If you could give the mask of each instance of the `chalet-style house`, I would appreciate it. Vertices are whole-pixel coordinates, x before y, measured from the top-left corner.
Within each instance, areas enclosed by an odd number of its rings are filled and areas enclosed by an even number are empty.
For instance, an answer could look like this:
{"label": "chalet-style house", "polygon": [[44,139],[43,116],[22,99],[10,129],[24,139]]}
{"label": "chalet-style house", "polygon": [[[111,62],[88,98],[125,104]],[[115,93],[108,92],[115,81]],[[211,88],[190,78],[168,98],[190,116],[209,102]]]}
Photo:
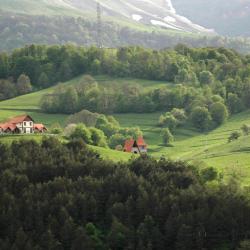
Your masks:
{"label": "chalet-style house", "polygon": [[142,136],[141,136],[136,140],[133,139],[133,138],[126,140],[124,147],[124,152],[132,153],[137,154],[146,154],[147,152],[147,145],[144,140]]}
{"label": "chalet-style house", "polygon": [[26,134],[39,133],[43,133],[47,131],[47,128],[42,124],[35,124],[34,120],[28,115],[22,115],[20,116],[15,117],[11,119],[10,119],[4,123],[0,123],[0,133],[5,134]]}

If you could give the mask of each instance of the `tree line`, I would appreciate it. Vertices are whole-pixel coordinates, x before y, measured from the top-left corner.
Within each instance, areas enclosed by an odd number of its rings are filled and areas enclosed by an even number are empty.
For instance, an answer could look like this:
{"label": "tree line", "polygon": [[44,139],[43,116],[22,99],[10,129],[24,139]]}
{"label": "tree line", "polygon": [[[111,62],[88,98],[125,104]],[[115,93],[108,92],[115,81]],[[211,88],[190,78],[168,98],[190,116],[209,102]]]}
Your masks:
{"label": "tree line", "polygon": [[89,150],[82,141],[74,140],[67,143],[62,143],[53,138],[46,138],[40,143],[33,141],[17,141],[9,145],[0,143],[0,245],[2,250],[17,249],[34,250],[51,249],[64,250],[93,249],[104,250],[108,249],[117,250],[130,249],[147,250],[197,250],[204,249],[211,250],[248,249],[250,222],[249,218],[250,206],[248,195],[234,182],[224,184],[217,172],[211,168],[201,170],[182,162],[174,162],[164,159],[157,161],[147,157],[141,158],[125,163],[114,163],[102,160],[98,154]]}
{"label": "tree line", "polygon": [[[11,13],[0,11],[0,51],[10,51],[16,48],[22,47],[28,44],[44,44],[51,45],[56,44],[61,45],[70,43],[79,45],[90,46],[96,45],[97,37],[97,26],[96,21],[90,18],[62,16],[56,15],[52,16],[30,15]],[[129,24],[120,24],[111,21],[103,20],[103,24],[102,40],[105,47],[117,47],[138,45],[155,49],[170,48],[174,47],[177,43],[184,43],[193,47],[204,47],[208,46],[219,47],[223,46],[229,48],[235,49],[240,52],[247,53],[250,51],[250,39],[241,37],[233,38],[218,36],[210,36],[177,32],[161,29],[156,29],[152,31],[136,29]]]}

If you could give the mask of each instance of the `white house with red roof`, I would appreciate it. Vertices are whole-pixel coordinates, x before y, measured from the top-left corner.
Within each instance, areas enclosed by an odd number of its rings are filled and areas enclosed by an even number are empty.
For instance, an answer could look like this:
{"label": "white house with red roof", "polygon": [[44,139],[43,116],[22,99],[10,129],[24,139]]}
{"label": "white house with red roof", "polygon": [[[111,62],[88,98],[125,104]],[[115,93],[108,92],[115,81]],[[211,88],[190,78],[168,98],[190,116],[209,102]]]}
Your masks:
{"label": "white house with red roof", "polygon": [[132,153],[137,154],[143,154],[147,153],[147,145],[144,140],[142,136],[139,136],[137,140],[135,140],[132,138],[125,141],[124,150],[124,152]]}
{"label": "white house with red roof", "polygon": [[7,134],[11,133],[14,134],[26,134],[39,133],[43,133],[47,131],[47,128],[42,124],[35,124],[35,123],[31,116],[27,115],[22,115],[10,119],[4,123],[0,123],[0,133]]}

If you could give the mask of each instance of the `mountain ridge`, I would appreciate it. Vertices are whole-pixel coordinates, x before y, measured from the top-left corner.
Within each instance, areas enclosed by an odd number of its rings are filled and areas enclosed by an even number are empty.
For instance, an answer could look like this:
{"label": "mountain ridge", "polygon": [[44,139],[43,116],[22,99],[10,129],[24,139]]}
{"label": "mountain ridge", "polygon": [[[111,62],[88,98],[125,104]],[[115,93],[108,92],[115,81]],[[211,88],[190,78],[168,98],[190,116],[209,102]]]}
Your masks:
{"label": "mountain ridge", "polygon": [[135,25],[140,24],[172,30],[184,32],[195,33],[214,34],[213,29],[207,29],[197,24],[193,23],[185,17],[177,14],[170,0],[163,1],[159,0],[152,1],[150,0],[89,0],[82,1],[76,0],[39,0],[35,1],[29,0],[11,0],[8,2],[0,0],[0,8],[2,11],[6,11],[21,13],[25,13],[31,15],[35,14],[46,15],[60,14],[67,15],[76,15],[81,16],[86,15],[87,12],[95,15],[98,1],[101,6],[101,12],[104,17],[111,17],[117,19],[122,18]]}

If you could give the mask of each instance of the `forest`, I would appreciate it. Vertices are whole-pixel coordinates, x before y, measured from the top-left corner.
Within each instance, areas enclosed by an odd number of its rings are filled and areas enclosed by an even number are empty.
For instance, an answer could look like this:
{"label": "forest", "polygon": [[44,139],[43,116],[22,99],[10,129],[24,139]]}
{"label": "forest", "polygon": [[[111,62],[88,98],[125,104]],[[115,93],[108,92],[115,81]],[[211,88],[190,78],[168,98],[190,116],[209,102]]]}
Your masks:
{"label": "forest", "polygon": [[[33,45],[18,49],[9,54],[0,53],[0,96],[2,100],[54,85],[61,81],[65,81],[82,74],[103,75],[137,78],[161,81],[166,82],[166,87],[163,87],[145,91],[142,86],[132,85],[117,87],[104,87],[91,76],[86,75],[85,80],[76,85],[67,87],[59,84],[54,93],[44,96],[41,103],[42,110],[47,113],[58,113],[73,114],[85,110],[106,114],[119,113],[140,113],[160,111],[164,113],[171,112],[175,109],[181,109],[197,128],[203,131],[214,128],[227,120],[228,116],[250,108],[250,57],[225,48],[206,48],[194,49],[180,44],[173,49],[155,50],[138,47],[122,47],[118,49],[99,49],[95,47],[85,48],[71,45],[63,46],[37,46]],[[164,125],[164,119],[161,119],[160,124]]]}
{"label": "forest", "polygon": [[[17,14],[0,11],[0,51],[10,51],[16,48],[22,47],[28,44],[45,44],[49,45],[58,44],[62,45],[70,43],[85,46],[92,46],[96,44],[97,38],[97,30],[95,18],[74,17],[64,16],[49,16]],[[177,32],[156,28],[151,30],[144,28],[133,26],[133,24],[116,23],[109,20],[105,20],[102,25],[103,27],[102,42],[105,47],[114,48],[124,46],[138,45],[155,49],[171,48],[180,43],[185,43],[192,47],[204,47],[209,46],[218,47],[222,46],[238,50],[239,52],[246,53],[250,52],[250,40],[247,38],[236,37],[232,38],[217,36],[209,36],[198,34],[193,34]]]}
{"label": "forest", "polygon": [[82,140],[73,140],[63,144],[54,138],[44,138],[41,143],[33,141],[16,141],[9,145],[0,143],[0,240],[1,250],[18,249],[32,250],[53,249],[62,250],[98,249],[103,250],[107,249],[172,250],[198,250],[203,249],[212,250],[247,249],[250,224],[249,216],[250,210],[250,203],[246,192],[238,186],[237,181],[229,181],[227,185],[213,167],[202,169],[182,162],[173,162],[163,158],[157,161],[148,157],[141,158],[125,163],[116,163],[102,160],[98,154],[88,149]]}

